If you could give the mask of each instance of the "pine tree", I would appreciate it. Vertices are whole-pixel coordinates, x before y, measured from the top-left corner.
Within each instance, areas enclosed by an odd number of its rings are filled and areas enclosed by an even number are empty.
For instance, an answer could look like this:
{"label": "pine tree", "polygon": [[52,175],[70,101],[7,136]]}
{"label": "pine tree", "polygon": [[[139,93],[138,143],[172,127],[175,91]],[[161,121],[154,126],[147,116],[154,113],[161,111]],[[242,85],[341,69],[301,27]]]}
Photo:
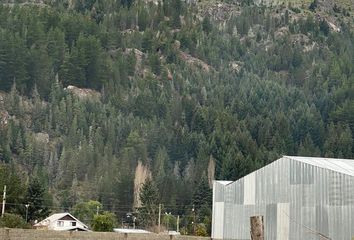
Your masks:
{"label": "pine tree", "polygon": [[147,179],[145,183],[143,185],[140,194],[140,200],[142,205],[138,210],[139,213],[138,218],[139,224],[146,227],[151,227],[157,225],[159,198],[158,190],[155,184],[151,179]]}
{"label": "pine tree", "polygon": [[212,30],[212,24],[209,17],[207,15],[205,18],[204,16],[202,23],[203,31],[207,33],[205,34],[209,34]]}
{"label": "pine tree", "polygon": [[6,164],[0,164],[0,188],[2,189],[5,184],[7,187],[7,202],[11,203],[13,204],[6,205],[6,210],[7,212],[16,213],[16,214],[21,213],[21,209],[22,210],[19,206],[21,206],[23,199],[26,187],[24,183],[23,179],[21,179],[17,169]]}
{"label": "pine tree", "polygon": [[208,180],[205,173],[204,172],[197,186],[193,195],[193,204],[194,204],[196,209],[200,209],[202,206],[209,207],[210,209],[212,202],[212,192],[209,186]]}
{"label": "pine tree", "polygon": [[30,183],[28,187],[27,192],[25,199],[25,203],[29,204],[28,211],[28,220],[41,220],[46,217],[47,217],[49,213],[49,209],[48,202],[49,201],[48,196],[45,189],[43,185],[37,178],[33,178]]}

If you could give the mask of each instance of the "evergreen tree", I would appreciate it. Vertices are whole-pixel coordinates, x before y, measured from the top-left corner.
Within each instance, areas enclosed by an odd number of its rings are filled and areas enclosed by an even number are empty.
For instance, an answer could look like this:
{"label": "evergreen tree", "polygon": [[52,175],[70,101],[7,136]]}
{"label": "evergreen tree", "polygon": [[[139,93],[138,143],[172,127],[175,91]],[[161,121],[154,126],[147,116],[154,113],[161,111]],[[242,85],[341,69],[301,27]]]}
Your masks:
{"label": "evergreen tree", "polygon": [[204,18],[202,23],[203,31],[206,32],[208,34],[210,33],[212,29],[212,25],[209,17],[207,16],[205,17]]}
{"label": "evergreen tree", "polygon": [[139,212],[138,219],[139,224],[146,227],[152,227],[156,225],[157,223],[158,214],[159,202],[158,190],[155,184],[151,179],[147,179],[145,183],[142,185],[140,195],[139,195],[141,203],[142,204],[138,211]]}
{"label": "evergreen tree", "polygon": [[7,202],[11,203],[13,204],[7,205],[6,206],[6,211],[12,213],[18,214],[22,212],[23,209],[18,208],[18,206],[22,206],[22,204],[26,187],[24,183],[23,179],[21,179],[17,172],[19,171],[13,167],[10,166],[5,164],[0,164],[0,191],[1,193],[4,186],[5,184],[7,188]]}
{"label": "evergreen tree", "polygon": [[197,210],[203,207],[206,207],[211,208],[212,202],[212,192],[209,186],[208,180],[205,174],[204,172],[196,188],[195,189],[193,196],[193,203],[196,209]]}
{"label": "evergreen tree", "polygon": [[46,192],[45,188],[41,182],[36,178],[32,178],[29,184],[25,198],[26,205],[27,204],[29,204],[28,211],[28,220],[31,221],[37,220],[41,220],[48,216],[50,211],[49,208],[48,203],[50,203],[49,195]]}

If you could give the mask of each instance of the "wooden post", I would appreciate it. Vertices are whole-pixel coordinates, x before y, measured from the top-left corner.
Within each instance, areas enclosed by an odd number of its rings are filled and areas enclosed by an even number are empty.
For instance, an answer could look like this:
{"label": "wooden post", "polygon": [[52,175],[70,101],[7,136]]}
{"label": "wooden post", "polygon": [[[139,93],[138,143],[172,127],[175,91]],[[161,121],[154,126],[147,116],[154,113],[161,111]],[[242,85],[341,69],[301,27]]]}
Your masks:
{"label": "wooden post", "polygon": [[177,217],[177,227],[176,231],[179,232],[179,214]]}
{"label": "wooden post", "polygon": [[159,204],[159,208],[158,219],[158,233],[162,232],[161,231],[161,204]]}
{"label": "wooden post", "polygon": [[10,229],[6,228],[5,231],[5,240],[10,240]]}
{"label": "wooden post", "polygon": [[264,229],[263,220],[263,216],[252,216],[251,218],[250,216],[251,232],[251,240],[264,240]]}
{"label": "wooden post", "polygon": [[4,185],[3,199],[2,206],[2,210],[1,217],[3,217],[5,212],[6,197],[6,185]]}

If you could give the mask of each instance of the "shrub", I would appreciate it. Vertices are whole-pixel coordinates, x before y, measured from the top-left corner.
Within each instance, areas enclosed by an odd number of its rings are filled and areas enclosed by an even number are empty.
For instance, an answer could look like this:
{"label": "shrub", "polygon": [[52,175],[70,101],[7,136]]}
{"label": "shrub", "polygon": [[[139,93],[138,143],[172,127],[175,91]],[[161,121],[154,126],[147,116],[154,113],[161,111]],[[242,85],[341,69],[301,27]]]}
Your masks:
{"label": "shrub", "polygon": [[113,214],[109,212],[104,212],[103,214],[95,215],[92,222],[92,227],[94,231],[103,232],[112,232],[115,222],[115,218]]}
{"label": "shrub", "polygon": [[205,224],[200,223],[202,224],[197,224],[196,229],[196,233],[194,233],[198,236],[202,236],[204,237],[208,236],[207,229],[205,225]]}
{"label": "shrub", "polygon": [[1,218],[0,219],[0,227],[15,228],[29,228],[31,227],[30,224],[26,223],[25,221],[20,215],[14,214],[5,213],[3,217]]}

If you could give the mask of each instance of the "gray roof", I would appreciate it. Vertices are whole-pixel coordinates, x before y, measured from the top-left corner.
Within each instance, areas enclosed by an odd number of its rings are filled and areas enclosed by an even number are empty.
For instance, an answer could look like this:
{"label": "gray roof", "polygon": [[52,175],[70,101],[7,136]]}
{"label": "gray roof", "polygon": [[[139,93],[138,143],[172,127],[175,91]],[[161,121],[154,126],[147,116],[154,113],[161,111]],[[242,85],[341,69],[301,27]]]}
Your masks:
{"label": "gray roof", "polygon": [[329,158],[309,157],[289,156],[284,156],[284,158],[295,160],[301,162],[315,166],[321,168],[326,169],[344,174],[352,176],[354,176],[354,160],[350,159],[343,159]]}
{"label": "gray roof", "polygon": [[[352,159],[346,159],[328,158],[314,157],[292,156],[283,156],[283,157],[277,160],[277,161],[284,160],[293,160],[297,161],[317,167],[333,171],[351,176],[354,176],[354,160]],[[226,181],[216,180],[217,183],[224,185],[228,185],[233,183],[239,180],[239,179],[235,181]],[[257,171],[260,169],[256,170]]]}
{"label": "gray roof", "polygon": [[114,232],[125,233],[152,233],[143,229],[134,229],[118,228],[114,228],[113,230]]}
{"label": "gray roof", "polygon": [[216,180],[216,182],[223,185],[227,185],[233,182],[234,181],[226,181],[220,180]]}

